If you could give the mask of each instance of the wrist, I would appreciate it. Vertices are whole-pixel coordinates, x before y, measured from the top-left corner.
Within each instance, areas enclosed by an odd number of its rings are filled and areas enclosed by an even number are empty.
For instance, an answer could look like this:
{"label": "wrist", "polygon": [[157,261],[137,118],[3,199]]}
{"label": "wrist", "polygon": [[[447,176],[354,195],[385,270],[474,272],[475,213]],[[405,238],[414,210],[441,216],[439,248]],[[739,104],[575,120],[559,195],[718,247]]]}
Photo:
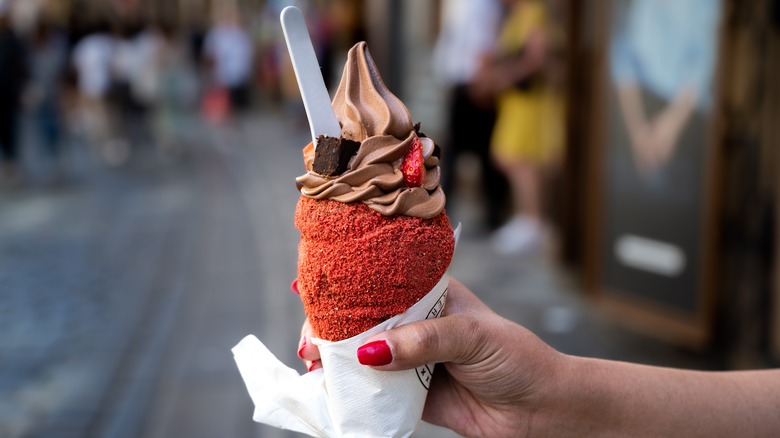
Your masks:
{"label": "wrist", "polygon": [[547,389],[542,392],[543,396],[534,414],[529,436],[606,436],[610,430],[616,430],[609,414],[616,411],[609,406],[612,402],[608,396],[609,392],[610,378],[605,372],[599,360],[561,354],[555,366]]}

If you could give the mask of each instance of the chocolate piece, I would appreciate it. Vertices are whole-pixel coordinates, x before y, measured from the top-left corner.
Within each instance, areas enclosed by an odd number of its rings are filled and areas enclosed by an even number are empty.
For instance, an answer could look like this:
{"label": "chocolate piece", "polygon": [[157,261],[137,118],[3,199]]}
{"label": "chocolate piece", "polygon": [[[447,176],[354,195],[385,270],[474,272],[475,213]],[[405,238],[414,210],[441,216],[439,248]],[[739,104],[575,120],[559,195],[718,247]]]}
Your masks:
{"label": "chocolate piece", "polygon": [[342,138],[338,138],[322,135],[317,138],[317,143],[313,165],[313,171],[325,176],[336,176],[342,174],[347,170],[348,164],[353,155],[357,153],[361,143]]}
{"label": "chocolate piece", "polygon": [[[421,126],[421,122],[417,122],[414,126],[414,130],[418,137],[421,138],[427,138],[428,136],[420,130]],[[441,149],[439,145],[434,143],[434,149],[432,155],[438,158],[442,157],[441,156]]]}
{"label": "chocolate piece", "polygon": [[[421,126],[421,122],[417,122],[413,127],[414,131],[419,138],[427,138],[428,136],[424,133],[420,131]],[[435,143],[434,144],[434,151],[433,149],[432,155],[438,158],[442,157],[441,156],[441,149],[439,145]]]}

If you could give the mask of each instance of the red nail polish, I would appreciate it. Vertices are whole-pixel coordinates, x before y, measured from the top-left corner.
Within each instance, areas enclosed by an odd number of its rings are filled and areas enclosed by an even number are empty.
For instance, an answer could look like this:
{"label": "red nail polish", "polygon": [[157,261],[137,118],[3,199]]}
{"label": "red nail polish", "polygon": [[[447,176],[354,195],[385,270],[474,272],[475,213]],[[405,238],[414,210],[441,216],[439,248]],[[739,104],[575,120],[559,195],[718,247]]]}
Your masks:
{"label": "red nail polish", "polygon": [[290,286],[293,293],[300,295],[300,293],[298,287],[298,280],[297,278],[292,281],[291,286]]}
{"label": "red nail polish", "polygon": [[392,353],[388,344],[385,340],[380,340],[376,341],[373,341],[358,348],[357,353],[359,363],[371,366],[379,366],[386,365],[392,362]]}
{"label": "red nail polish", "polygon": [[312,372],[316,365],[317,365],[321,363],[321,360],[314,360],[316,361],[312,361],[307,368],[307,372]]}
{"label": "red nail polish", "polygon": [[307,341],[305,336],[303,337],[302,337],[299,343],[299,348],[297,352],[298,357],[302,359],[303,359],[302,353],[307,344]]}

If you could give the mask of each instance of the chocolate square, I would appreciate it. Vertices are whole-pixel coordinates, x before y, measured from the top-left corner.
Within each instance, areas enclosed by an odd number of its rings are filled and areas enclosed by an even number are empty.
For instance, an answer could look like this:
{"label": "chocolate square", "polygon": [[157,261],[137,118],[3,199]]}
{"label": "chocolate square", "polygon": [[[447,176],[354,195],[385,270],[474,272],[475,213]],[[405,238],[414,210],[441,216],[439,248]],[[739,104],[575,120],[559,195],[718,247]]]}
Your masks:
{"label": "chocolate square", "polygon": [[340,138],[336,138],[322,135],[317,138],[317,144],[315,150],[315,155],[313,165],[313,170],[318,173],[325,176],[338,176],[346,171],[350,160],[358,151],[360,143],[351,140]]}

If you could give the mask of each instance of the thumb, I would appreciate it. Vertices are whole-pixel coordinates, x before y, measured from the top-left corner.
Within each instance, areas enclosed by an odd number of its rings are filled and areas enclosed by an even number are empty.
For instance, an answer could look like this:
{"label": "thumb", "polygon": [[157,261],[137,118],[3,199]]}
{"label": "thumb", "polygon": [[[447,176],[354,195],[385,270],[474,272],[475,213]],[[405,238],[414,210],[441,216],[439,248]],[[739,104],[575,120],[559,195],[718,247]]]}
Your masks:
{"label": "thumb", "polygon": [[376,369],[389,371],[410,369],[431,363],[446,362],[465,363],[474,361],[483,343],[484,332],[478,320],[468,315],[458,314],[411,323],[385,332],[374,337],[356,351],[360,364],[376,367]]}
{"label": "thumb", "polygon": [[472,363],[478,361],[478,353],[485,348],[489,327],[497,315],[484,304],[467,288],[455,279],[451,277],[445,306],[441,317],[412,323],[384,332],[373,337],[357,350],[358,362],[383,370],[399,370],[415,368],[425,364],[441,362]]}

